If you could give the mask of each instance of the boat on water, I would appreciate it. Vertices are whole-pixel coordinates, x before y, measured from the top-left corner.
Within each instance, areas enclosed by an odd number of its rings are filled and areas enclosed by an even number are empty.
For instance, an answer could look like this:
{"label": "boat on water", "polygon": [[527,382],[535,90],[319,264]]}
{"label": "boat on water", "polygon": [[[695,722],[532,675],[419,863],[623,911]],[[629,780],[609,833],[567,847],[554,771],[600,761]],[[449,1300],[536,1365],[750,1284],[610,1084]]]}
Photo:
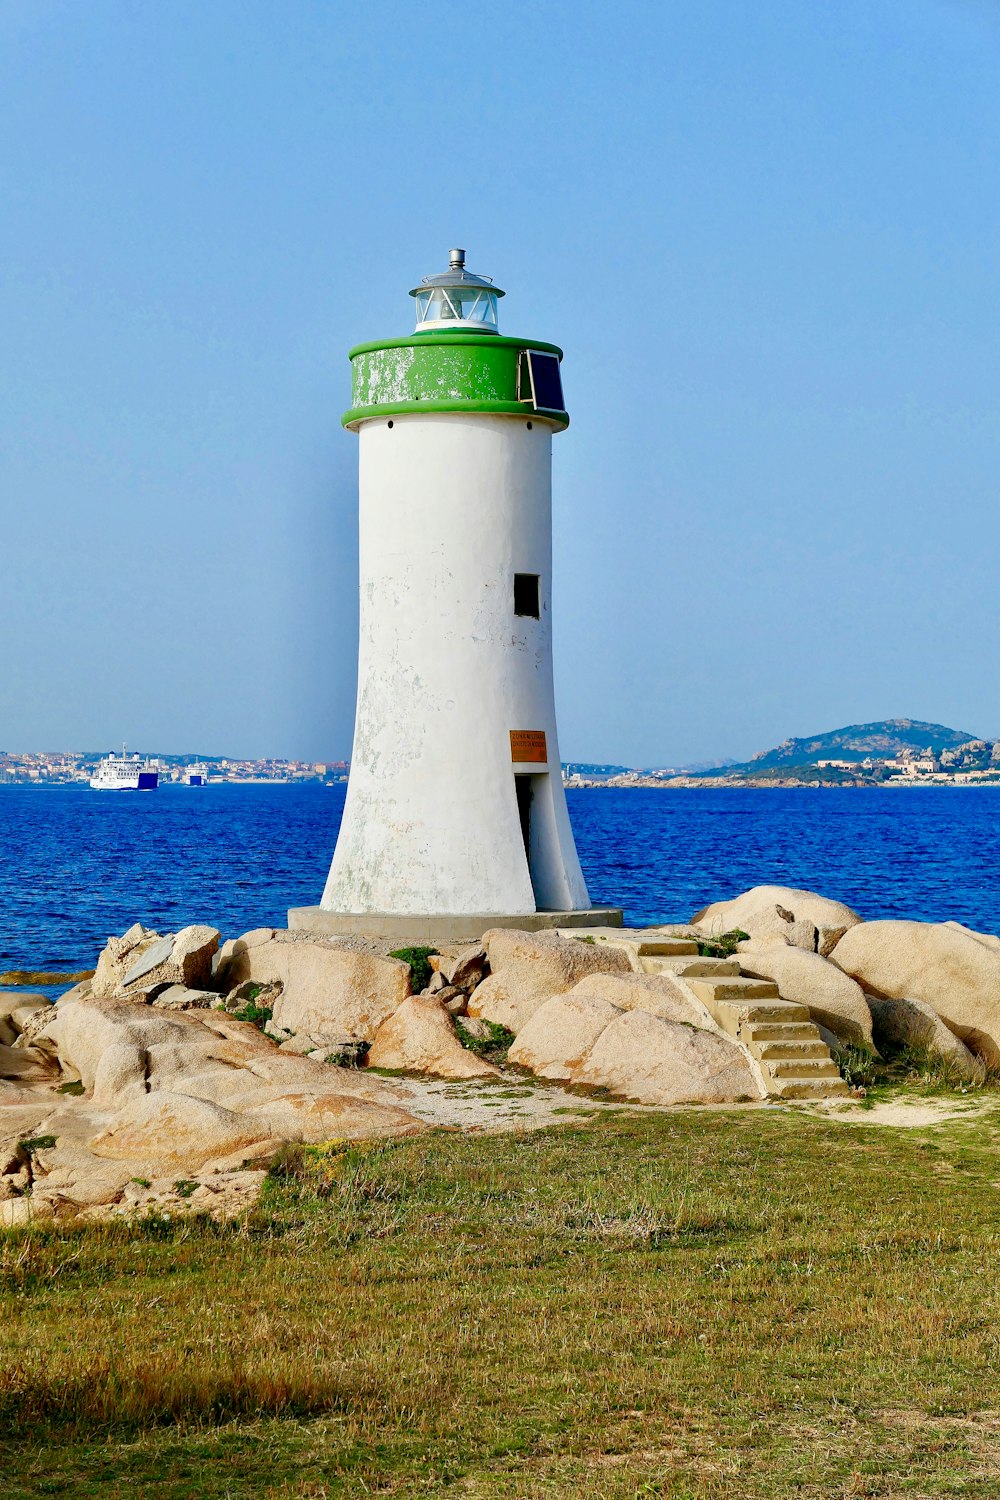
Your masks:
{"label": "boat on water", "polygon": [[186,768],[183,779],[185,785],[193,787],[200,787],[207,784],[207,768],[204,764],[196,762]]}
{"label": "boat on water", "polygon": [[159,779],[159,762],[149,759],[142,760],[138,754],[128,756],[127,745],[123,744],[121,756],[111,753],[99,762],[95,774],[89,781],[90,788],[97,790],[157,790]]}

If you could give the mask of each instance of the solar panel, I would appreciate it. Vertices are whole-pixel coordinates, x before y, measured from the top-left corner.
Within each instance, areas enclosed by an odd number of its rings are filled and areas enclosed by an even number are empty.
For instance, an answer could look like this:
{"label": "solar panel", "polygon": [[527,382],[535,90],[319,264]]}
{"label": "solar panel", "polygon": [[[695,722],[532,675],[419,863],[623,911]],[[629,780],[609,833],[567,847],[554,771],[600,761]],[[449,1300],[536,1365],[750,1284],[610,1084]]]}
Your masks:
{"label": "solar panel", "polygon": [[536,409],[560,411],[564,410],[564,405],[559,360],[556,355],[528,349],[527,356],[531,381],[533,402]]}

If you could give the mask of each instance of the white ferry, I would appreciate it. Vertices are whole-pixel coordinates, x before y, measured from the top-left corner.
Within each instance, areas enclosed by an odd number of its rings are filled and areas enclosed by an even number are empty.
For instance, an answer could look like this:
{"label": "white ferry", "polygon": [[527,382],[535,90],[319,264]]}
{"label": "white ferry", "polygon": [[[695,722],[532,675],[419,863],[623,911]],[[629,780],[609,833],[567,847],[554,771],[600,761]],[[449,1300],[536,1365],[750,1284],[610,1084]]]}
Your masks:
{"label": "white ferry", "polygon": [[185,785],[193,787],[201,787],[207,784],[208,775],[206,766],[201,763],[194,763],[186,768],[183,779]]}
{"label": "white ferry", "polygon": [[127,746],[123,744],[121,756],[110,754],[99,762],[95,776],[90,779],[90,788],[98,790],[152,790],[158,788],[159,770],[159,761],[147,759],[143,762],[138,755],[128,756]]}

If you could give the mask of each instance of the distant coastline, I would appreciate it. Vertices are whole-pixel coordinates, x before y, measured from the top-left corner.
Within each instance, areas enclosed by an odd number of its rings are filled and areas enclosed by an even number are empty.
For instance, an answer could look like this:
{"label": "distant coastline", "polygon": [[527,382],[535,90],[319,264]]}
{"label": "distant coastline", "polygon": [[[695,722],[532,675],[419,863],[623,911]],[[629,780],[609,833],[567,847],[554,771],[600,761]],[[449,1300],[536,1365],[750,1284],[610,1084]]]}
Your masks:
{"label": "distant coastline", "polygon": [[971,787],[1000,786],[1000,773],[986,776],[927,776],[919,778],[896,778],[879,781],[847,778],[840,780],[773,778],[764,779],[707,777],[644,777],[639,775],[633,779],[590,780],[575,777],[565,780],[566,788],[574,790],[630,789],[685,790],[798,790],[911,789],[915,787]]}
{"label": "distant coastline", "polygon": [[1000,740],[975,738],[966,731],[931,722],[909,719],[888,719],[843,727],[808,737],[790,739],[745,761],[714,766],[643,770],[571,762],[565,769],[566,786],[585,788],[610,787],[685,788],[825,788],[930,785],[987,785],[1000,783]]}
{"label": "distant coastline", "polygon": [[[860,788],[906,786],[980,786],[1000,784],[1000,741],[972,737],[968,732],[931,722],[909,719],[890,719],[848,726],[803,738],[790,739],[743,762],[636,769],[619,763],[570,761],[562,762],[563,782],[568,789],[635,788],[680,790]],[[312,783],[333,786],[348,782],[350,761],[312,761],[267,757],[259,759],[188,754],[145,753],[159,768],[160,785],[184,784],[194,762],[208,784],[285,785]],[[103,752],[0,752],[0,785],[28,786],[87,785]]]}

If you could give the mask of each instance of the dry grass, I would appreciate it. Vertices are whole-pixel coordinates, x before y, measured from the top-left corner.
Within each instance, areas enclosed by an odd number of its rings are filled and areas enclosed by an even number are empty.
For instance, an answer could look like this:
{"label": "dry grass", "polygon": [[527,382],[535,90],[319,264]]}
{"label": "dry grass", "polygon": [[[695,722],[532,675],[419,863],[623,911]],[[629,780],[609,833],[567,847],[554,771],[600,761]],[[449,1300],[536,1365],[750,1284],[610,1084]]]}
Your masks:
{"label": "dry grass", "polygon": [[908,1096],[918,1097],[997,1095],[1000,1091],[1000,1070],[978,1059],[976,1077],[969,1079],[964,1068],[953,1059],[919,1045],[896,1047],[883,1044],[882,1056],[865,1045],[850,1045],[839,1051],[837,1061],[842,1074],[851,1085],[864,1091],[868,1105]]}
{"label": "dry grass", "polygon": [[274,1174],[259,1214],[229,1230],[199,1223],[34,1232],[2,1242],[4,1348],[0,1354],[0,1465],[6,1495],[288,1497],[469,1495],[487,1500],[588,1496],[595,1500],[937,1496],[1000,1497],[1000,1395],[997,1388],[1000,1135],[991,1115],[921,1133],[834,1124],[793,1112],[694,1112],[601,1119],[525,1137],[424,1136],[387,1148],[290,1152]]}

